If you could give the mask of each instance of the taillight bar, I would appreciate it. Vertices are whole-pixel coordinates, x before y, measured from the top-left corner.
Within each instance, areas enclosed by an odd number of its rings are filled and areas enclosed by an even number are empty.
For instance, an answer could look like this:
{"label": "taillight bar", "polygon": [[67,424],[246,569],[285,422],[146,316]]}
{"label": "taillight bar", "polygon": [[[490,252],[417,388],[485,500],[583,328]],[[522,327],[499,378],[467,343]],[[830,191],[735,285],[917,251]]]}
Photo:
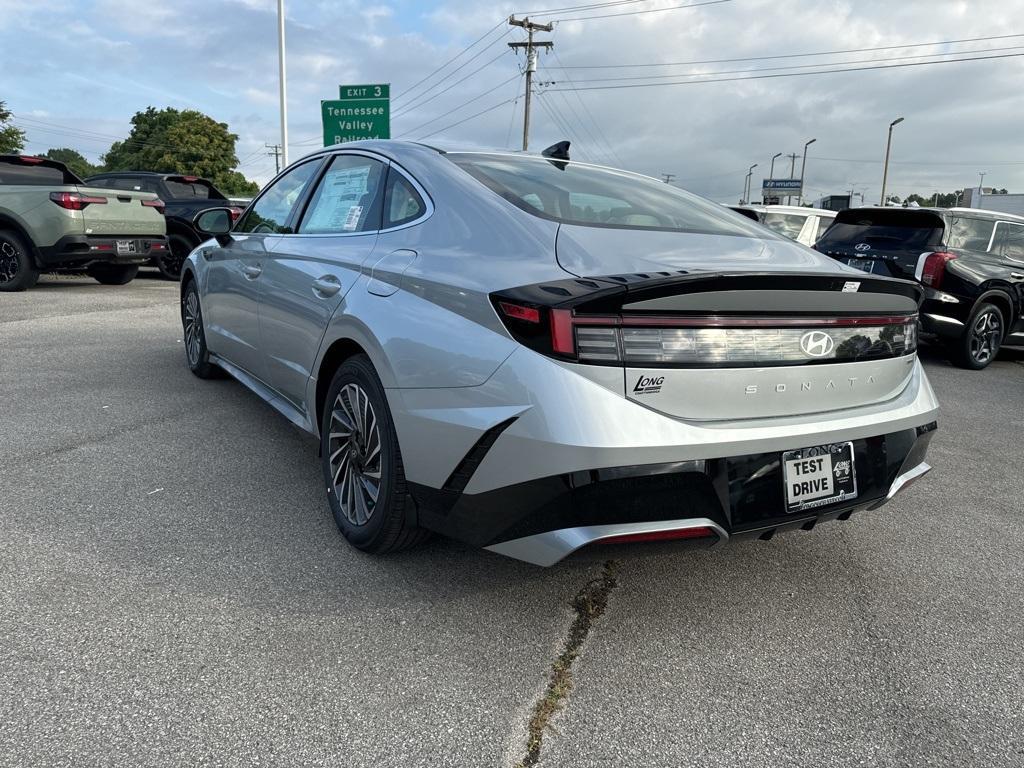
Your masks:
{"label": "taillight bar", "polygon": [[63,208],[70,210],[81,210],[91,204],[107,204],[107,198],[100,196],[91,196],[85,195],[75,192],[51,192],[49,196],[50,200]]}
{"label": "taillight bar", "polygon": [[742,317],[722,315],[712,316],[656,316],[652,315],[620,316],[572,315],[570,310],[553,310],[553,313],[565,312],[570,315],[572,324],[577,325],[668,327],[674,328],[705,327],[738,328],[743,327],[809,327],[863,326],[896,325],[906,323],[910,316],[904,315],[830,317]]}

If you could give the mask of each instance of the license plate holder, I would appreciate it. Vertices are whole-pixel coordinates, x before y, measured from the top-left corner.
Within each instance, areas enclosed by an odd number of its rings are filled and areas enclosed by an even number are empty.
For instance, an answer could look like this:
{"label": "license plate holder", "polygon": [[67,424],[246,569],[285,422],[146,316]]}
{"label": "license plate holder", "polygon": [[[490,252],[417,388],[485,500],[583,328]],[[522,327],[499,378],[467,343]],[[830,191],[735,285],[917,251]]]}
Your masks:
{"label": "license plate holder", "polygon": [[119,255],[135,255],[138,251],[137,244],[135,240],[116,240],[116,253]]}
{"label": "license plate holder", "polygon": [[873,273],[876,262],[872,259],[863,259],[851,258],[847,260],[847,265],[866,273]]}
{"label": "license plate holder", "polygon": [[855,455],[852,441],[787,451],[782,454],[784,493],[787,515],[857,498]]}

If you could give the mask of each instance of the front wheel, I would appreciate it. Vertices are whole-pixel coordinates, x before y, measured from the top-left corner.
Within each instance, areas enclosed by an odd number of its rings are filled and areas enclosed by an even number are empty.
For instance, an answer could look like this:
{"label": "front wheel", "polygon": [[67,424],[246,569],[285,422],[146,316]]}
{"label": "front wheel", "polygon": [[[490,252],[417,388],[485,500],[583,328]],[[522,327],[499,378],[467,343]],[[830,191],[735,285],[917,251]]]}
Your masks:
{"label": "front wheel", "polygon": [[984,301],[974,309],[967,324],[965,332],[961,337],[950,344],[950,356],[955,365],[973,370],[980,370],[988,366],[997,355],[1003,339],[1005,328],[1002,312],[995,306]]}
{"label": "front wheel", "polygon": [[211,361],[205,338],[205,333],[198,290],[194,279],[186,289],[182,298],[182,315],[183,339],[188,367],[193,374],[202,379],[216,378],[220,374],[220,370]]}
{"label": "front wheel", "polygon": [[321,426],[321,444],[322,466],[330,505],[337,525],[350,544],[363,551],[380,554],[406,549],[424,540],[429,535],[407,519],[406,485],[401,453],[383,388],[368,357],[358,355],[344,362],[335,374],[328,391]]}
{"label": "front wheel", "polygon": [[116,265],[104,263],[91,265],[87,269],[87,273],[98,282],[105,285],[125,285],[134,280],[138,273],[139,269],[138,265]]}

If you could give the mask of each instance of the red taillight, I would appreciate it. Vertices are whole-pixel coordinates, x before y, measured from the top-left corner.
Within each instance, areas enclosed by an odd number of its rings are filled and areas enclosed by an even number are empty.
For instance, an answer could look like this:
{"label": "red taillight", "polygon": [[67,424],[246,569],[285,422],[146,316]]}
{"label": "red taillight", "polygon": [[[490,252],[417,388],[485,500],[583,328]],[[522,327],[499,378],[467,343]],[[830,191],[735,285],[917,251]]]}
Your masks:
{"label": "red taillight", "polygon": [[509,302],[502,301],[498,303],[502,311],[507,317],[532,323],[539,324],[541,320],[540,316],[540,312],[537,308],[520,305]]}
{"label": "red taillight", "polygon": [[49,196],[51,201],[63,208],[70,210],[81,210],[91,204],[107,204],[107,197],[81,195],[80,193],[68,192],[51,192]]}
{"label": "red taillight", "polygon": [[717,537],[716,532],[711,527],[701,526],[696,527],[620,535],[602,539],[598,543],[630,543],[658,541]]}
{"label": "red taillight", "polygon": [[553,352],[570,356],[575,356],[575,347],[573,315],[571,310],[555,309],[551,311],[551,339]]}
{"label": "red taillight", "polygon": [[33,165],[43,163],[45,159],[40,157],[32,156],[20,156],[19,161],[24,164],[29,164]]}
{"label": "red taillight", "polygon": [[199,176],[183,176],[182,179],[186,182],[193,183],[199,180]]}
{"label": "red taillight", "polygon": [[90,246],[90,250],[95,251],[101,251],[105,252],[114,250],[113,245],[108,243],[101,243]]}
{"label": "red taillight", "polygon": [[149,207],[156,208],[161,214],[165,213],[165,202],[158,198],[151,200],[142,200],[141,203],[144,207]]}
{"label": "red taillight", "polygon": [[243,210],[239,208],[230,208],[229,213],[232,223],[233,223],[239,219],[243,212]]}
{"label": "red taillight", "polygon": [[957,255],[947,252],[934,252],[929,254],[926,258],[923,266],[921,279],[922,283],[935,289],[941,288],[941,286],[947,263],[952,260],[956,259]]}

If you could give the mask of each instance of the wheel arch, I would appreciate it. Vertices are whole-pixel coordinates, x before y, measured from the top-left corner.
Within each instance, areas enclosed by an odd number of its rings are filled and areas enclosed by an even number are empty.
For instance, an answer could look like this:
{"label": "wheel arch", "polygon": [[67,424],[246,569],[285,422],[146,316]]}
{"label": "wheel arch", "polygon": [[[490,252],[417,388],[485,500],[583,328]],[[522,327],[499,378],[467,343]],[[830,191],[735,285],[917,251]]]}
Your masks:
{"label": "wheel arch", "polygon": [[366,349],[354,339],[349,337],[340,337],[331,342],[321,358],[317,371],[315,393],[315,426],[318,431],[323,418],[325,402],[328,390],[335,373],[345,361],[357,355],[363,354],[369,356]]}
{"label": "wheel arch", "polygon": [[1004,337],[1013,325],[1018,315],[1018,310],[1015,306],[1012,287],[990,286],[975,300],[975,307],[984,302],[995,305],[1004,315]]}
{"label": "wheel arch", "polygon": [[21,224],[18,220],[8,214],[0,213],[0,230],[10,230],[14,232],[28,244],[34,265],[38,268],[42,267],[36,245],[33,239],[29,234],[27,228]]}

